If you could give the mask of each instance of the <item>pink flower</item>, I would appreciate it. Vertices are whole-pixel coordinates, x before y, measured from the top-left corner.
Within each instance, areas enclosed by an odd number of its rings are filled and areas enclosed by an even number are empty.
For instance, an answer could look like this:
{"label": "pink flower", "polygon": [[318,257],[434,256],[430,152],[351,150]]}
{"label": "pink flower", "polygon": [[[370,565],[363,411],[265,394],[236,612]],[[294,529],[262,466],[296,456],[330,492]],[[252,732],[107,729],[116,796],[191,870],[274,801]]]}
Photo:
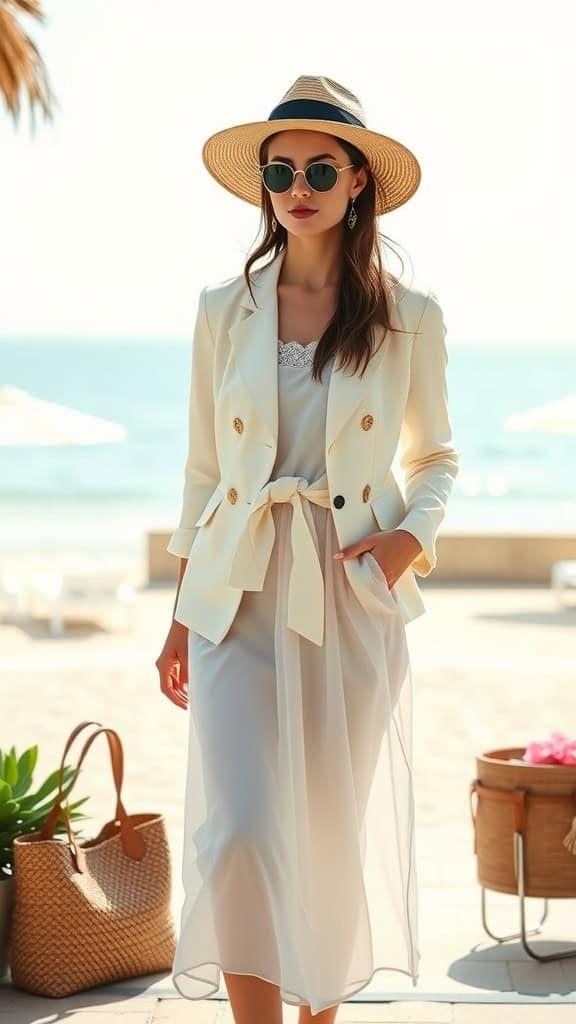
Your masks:
{"label": "pink flower", "polygon": [[530,742],[525,749],[523,760],[529,763],[560,764],[572,765],[576,764],[576,738],[571,738],[559,731],[551,733],[548,740]]}

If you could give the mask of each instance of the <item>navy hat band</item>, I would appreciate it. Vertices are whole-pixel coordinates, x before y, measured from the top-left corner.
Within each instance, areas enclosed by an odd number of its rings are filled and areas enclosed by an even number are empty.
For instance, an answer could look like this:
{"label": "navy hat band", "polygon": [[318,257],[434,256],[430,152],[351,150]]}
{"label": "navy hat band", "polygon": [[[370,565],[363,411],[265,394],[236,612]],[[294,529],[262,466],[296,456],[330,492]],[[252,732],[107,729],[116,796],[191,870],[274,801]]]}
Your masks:
{"label": "navy hat band", "polygon": [[295,99],[281,103],[274,108],[268,118],[269,121],[288,118],[308,118],[325,120],[354,125],[364,128],[365,126],[357,117],[345,110],[330,103],[311,99]]}

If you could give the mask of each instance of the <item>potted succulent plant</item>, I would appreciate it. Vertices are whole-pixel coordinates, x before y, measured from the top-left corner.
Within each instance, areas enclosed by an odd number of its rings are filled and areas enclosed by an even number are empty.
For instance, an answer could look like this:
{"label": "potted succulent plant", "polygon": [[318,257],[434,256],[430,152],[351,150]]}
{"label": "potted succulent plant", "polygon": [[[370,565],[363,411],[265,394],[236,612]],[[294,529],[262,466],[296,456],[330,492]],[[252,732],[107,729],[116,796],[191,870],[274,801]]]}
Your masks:
{"label": "potted succulent plant", "polygon": [[[13,842],[17,836],[40,831],[54,804],[53,794],[58,792],[60,768],[51,773],[37,790],[30,792],[38,754],[38,746],[34,745],[18,756],[14,746],[7,752],[0,751],[0,977],[4,976],[9,963],[10,933],[14,895],[14,873]],[[62,795],[66,796],[74,780],[77,769],[65,764],[63,772]],[[76,809],[89,797],[85,797],[69,805],[69,817],[71,821],[88,817]],[[63,819],[58,818],[55,835],[66,831]]]}

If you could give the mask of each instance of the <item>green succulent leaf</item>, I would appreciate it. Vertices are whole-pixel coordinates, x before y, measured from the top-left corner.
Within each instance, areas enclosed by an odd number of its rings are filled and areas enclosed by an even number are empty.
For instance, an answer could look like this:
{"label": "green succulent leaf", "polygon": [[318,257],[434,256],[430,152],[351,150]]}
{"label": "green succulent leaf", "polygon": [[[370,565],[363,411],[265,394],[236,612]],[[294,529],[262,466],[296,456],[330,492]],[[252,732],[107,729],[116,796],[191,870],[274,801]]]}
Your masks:
{"label": "green succulent leaf", "polygon": [[[58,790],[59,768],[50,774],[38,790],[34,793],[22,798],[20,802],[23,809],[36,805],[48,795]],[[76,769],[69,766],[65,766],[63,776],[63,786],[62,791],[64,796],[68,793],[74,783],[76,775]]]}
{"label": "green succulent leaf", "polygon": [[18,780],[18,770],[17,759],[14,752],[11,751],[5,756],[3,768],[3,778],[10,786],[14,787]]}
{"label": "green succulent leaf", "polygon": [[[71,811],[75,808],[81,805],[86,802],[86,800],[90,799],[88,795],[74,802],[69,805]],[[84,817],[88,817],[90,816],[82,815]]]}
{"label": "green succulent leaf", "polygon": [[26,793],[32,782],[32,774],[37,760],[38,746],[36,745],[23,752],[17,762],[18,779],[13,788],[15,798],[19,797]]}
{"label": "green succulent leaf", "polygon": [[3,828],[6,822],[18,816],[19,806],[18,802],[12,800],[4,801],[0,807],[0,827]]}
{"label": "green succulent leaf", "polygon": [[18,761],[19,772],[24,775],[32,775],[33,772],[36,766],[38,755],[38,745],[34,745],[23,752]]}

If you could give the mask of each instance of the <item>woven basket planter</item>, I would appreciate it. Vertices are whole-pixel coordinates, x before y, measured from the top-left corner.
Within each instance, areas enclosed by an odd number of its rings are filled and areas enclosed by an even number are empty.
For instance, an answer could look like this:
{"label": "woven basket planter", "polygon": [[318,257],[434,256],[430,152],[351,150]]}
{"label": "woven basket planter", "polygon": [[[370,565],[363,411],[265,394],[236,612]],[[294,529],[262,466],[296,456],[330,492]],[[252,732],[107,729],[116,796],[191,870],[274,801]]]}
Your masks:
{"label": "woven basket planter", "polygon": [[[525,754],[525,747],[490,751],[476,758],[476,777],[470,785],[470,801],[474,835],[474,852],[477,858],[477,879],[482,887],[501,892],[517,894],[519,890],[516,857],[515,832],[523,836],[524,856],[524,896],[551,898],[576,898],[576,765],[516,763]],[[475,811],[473,804],[474,793],[477,798]]]}

